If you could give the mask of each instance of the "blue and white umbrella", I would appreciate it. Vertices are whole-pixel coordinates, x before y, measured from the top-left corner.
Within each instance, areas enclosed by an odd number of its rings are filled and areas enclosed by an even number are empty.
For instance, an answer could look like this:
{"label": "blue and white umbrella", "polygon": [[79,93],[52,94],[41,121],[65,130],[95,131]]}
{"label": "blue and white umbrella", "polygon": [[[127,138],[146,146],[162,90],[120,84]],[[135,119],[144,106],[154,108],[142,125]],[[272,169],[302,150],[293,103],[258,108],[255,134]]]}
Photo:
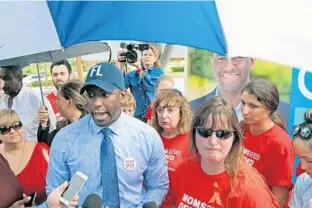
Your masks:
{"label": "blue and white umbrella", "polygon": [[256,1],[242,0],[221,0],[217,1],[173,1],[169,2],[161,1],[146,2],[140,1],[103,1],[32,1],[20,2],[14,1],[0,2],[0,12],[2,17],[0,21],[1,28],[0,39],[0,60],[47,51],[55,50],[83,42],[99,40],[133,40],[162,42],[196,47],[231,56],[247,56],[259,58],[306,69],[312,69],[312,11],[312,1],[299,0],[295,1],[267,0]]}

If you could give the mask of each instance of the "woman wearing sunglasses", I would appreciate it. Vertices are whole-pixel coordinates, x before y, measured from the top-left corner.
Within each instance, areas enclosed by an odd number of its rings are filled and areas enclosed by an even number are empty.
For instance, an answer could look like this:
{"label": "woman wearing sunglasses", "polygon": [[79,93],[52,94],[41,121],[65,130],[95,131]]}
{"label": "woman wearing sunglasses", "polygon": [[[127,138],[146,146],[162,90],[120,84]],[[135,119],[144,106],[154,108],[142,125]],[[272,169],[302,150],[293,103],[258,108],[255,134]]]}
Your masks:
{"label": "woman wearing sunglasses", "polygon": [[193,119],[191,139],[191,147],[197,153],[195,158],[185,161],[178,169],[176,173],[176,177],[173,181],[173,199],[175,207],[185,207],[246,208],[268,208],[279,207],[275,198],[268,188],[263,179],[257,171],[246,163],[242,154],[242,136],[240,130],[240,126],[234,109],[222,97],[214,97],[205,101],[200,105],[195,114]]}
{"label": "woman wearing sunglasses", "polygon": [[3,141],[4,145],[0,150],[0,152],[7,161],[11,169],[20,183],[22,187],[25,194],[29,195],[34,192],[37,192],[36,203],[37,205],[45,201],[46,197],[45,191],[46,179],[46,175],[48,164],[49,152],[49,148],[46,144],[42,143],[36,143],[30,142],[26,140],[25,135],[22,124],[18,116],[14,110],[10,109],[0,110],[0,139]]}
{"label": "woman wearing sunglasses", "polygon": [[[154,113],[152,126],[157,130],[161,137],[162,141],[164,145],[168,168],[169,178],[170,182],[175,176],[175,172],[177,168],[184,160],[189,154],[189,149],[190,145],[189,138],[189,132],[191,125],[191,110],[187,99],[183,96],[181,92],[175,89],[167,89],[162,91],[162,93],[158,95],[152,105],[153,110]],[[169,190],[164,202],[161,206],[163,208],[171,208],[172,203],[171,198],[171,190],[170,192],[171,183],[169,183]]]}
{"label": "woman wearing sunglasses", "polygon": [[293,131],[293,145],[296,155],[299,155],[300,161],[301,169],[305,172],[298,177],[294,188],[293,193],[291,200],[289,204],[291,208],[298,208],[296,207],[305,208],[312,208],[312,110],[310,110],[305,113],[305,121],[298,126],[294,126]]}
{"label": "woman wearing sunglasses", "polygon": [[252,79],[245,87],[242,91],[241,100],[241,105],[244,122],[246,126],[244,129],[244,154],[248,164],[259,170],[257,171],[264,176],[269,187],[278,200],[281,207],[288,207],[288,200],[290,195],[290,191],[293,186],[292,181],[292,177],[294,170],[294,152],[292,146],[291,139],[285,130],[284,130],[271,119],[277,115],[278,115],[276,111],[279,104],[279,94],[278,90],[274,84],[265,79]]}

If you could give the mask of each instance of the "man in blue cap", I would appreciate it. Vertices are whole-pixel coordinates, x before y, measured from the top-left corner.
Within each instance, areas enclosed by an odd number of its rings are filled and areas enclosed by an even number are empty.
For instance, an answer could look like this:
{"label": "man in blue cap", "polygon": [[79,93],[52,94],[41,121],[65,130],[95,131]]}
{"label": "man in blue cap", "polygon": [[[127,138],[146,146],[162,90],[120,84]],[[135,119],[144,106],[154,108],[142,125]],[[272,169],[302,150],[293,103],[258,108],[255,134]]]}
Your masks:
{"label": "man in blue cap", "polygon": [[125,89],[124,80],[122,73],[117,67],[109,63],[101,63],[94,66],[89,70],[84,87],[82,88],[81,93],[86,93],[88,107],[90,114],[65,128],[61,129],[54,139],[51,149],[49,166],[47,176],[47,195],[65,180],[68,181],[78,170],[89,177],[86,182],[79,192],[79,207],[90,193],[96,193],[103,198],[104,207],[116,208],[119,207],[142,207],[143,203],[153,201],[160,206],[167,192],[169,183],[165,155],[162,142],[157,132],[151,127],[135,118],[129,116],[121,112],[120,99],[121,91]]}

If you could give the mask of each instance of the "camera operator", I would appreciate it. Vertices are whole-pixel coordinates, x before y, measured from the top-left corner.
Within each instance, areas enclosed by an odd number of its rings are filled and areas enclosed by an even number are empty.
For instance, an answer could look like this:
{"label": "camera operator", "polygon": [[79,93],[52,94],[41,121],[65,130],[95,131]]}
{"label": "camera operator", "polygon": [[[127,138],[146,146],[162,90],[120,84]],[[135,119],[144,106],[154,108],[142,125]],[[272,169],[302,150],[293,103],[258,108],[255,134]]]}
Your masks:
{"label": "camera operator", "polygon": [[[127,48],[129,52],[129,48],[137,48],[142,51],[142,55],[141,60],[129,59],[130,56],[127,56],[127,53],[119,51],[118,54],[118,61],[116,64],[117,68],[118,66],[124,74],[125,78],[125,84],[126,88],[130,88],[130,90],[134,97],[136,102],[136,107],[134,115],[137,118],[145,122],[147,121],[146,116],[145,117],[147,108],[151,102],[155,95],[157,81],[164,73],[163,69],[160,68],[159,53],[156,47],[152,45],[148,45],[141,47],[143,44],[137,47],[129,44]],[[127,63],[136,68],[136,70],[127,73],[126,68]],[[136,52],[134,50],[130,51],[131,55]]]}

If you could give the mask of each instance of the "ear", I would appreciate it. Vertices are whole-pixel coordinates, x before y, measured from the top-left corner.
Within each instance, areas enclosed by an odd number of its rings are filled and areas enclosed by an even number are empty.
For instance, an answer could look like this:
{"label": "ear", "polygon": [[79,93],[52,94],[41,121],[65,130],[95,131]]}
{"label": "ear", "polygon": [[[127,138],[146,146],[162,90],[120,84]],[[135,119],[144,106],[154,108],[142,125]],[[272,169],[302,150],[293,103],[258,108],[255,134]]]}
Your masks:
{"label": "ear", "polygon": [[254,66],[256,61],[256,59],[255,58],[250,58],[249,67],[251,71]]}
{"label": "ear", "polygon": [[68,106],[69,109],[73,104],[73,103],[72,99],[69,99],[68,102],[69,105]]}

